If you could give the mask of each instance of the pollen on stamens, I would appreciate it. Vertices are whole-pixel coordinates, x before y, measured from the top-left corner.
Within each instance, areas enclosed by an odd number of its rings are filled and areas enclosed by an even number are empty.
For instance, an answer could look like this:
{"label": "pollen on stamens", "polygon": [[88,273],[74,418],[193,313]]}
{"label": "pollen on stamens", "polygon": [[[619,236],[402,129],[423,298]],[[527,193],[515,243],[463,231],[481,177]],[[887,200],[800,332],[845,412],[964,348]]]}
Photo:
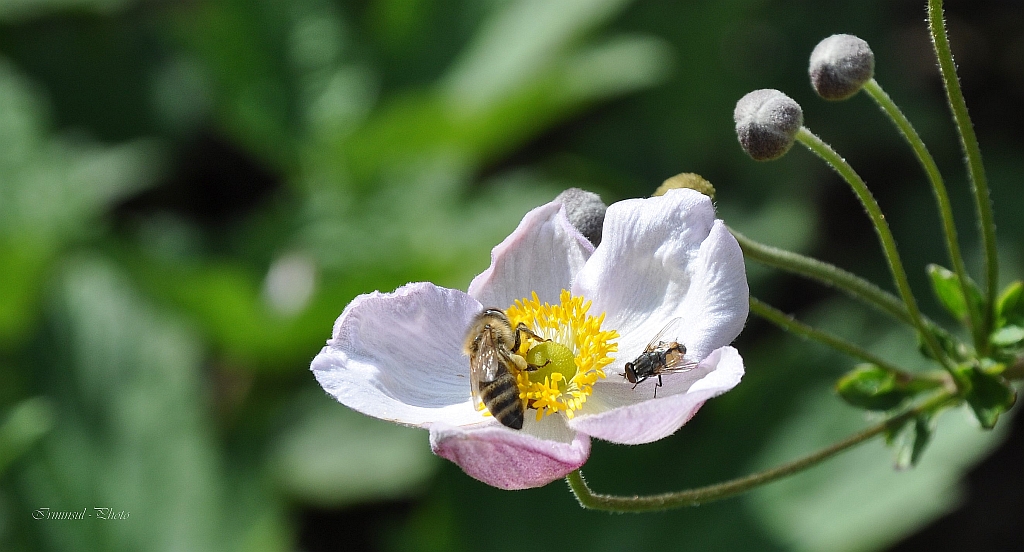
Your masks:
{"label": "pollen on stamens", "polygon": [[523,356],[529,364],[538,368],[531,371],[517,371],[516,375],[521,397],[528,407],[536,410],[538,421],[546,415],[561,412],[570,419],[582,408],[593,391],[594,382],[607,377],[603,369],[614,360],[609,354],[617,351],[617,343],[612,342],[620,336],[615,330],[601,330],[604,314],[595,317],[587,314],[592,303],[579,296],[574,298],[568,291],[562,290],[559,305],[542,304],[535,292],[530,299],[517,300],[506,312],[514,328],[521,322],[545,341],[540,341],[525,335],[517,354]]}

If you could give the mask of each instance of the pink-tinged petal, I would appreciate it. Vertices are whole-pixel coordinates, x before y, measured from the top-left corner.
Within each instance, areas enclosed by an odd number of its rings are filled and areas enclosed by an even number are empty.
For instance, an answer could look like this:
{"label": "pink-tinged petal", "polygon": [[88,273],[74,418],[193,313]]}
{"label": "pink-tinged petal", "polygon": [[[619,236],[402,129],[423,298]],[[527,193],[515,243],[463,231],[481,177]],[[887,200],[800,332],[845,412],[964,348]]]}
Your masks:
{"label": "pink-tinged petal", "polygon": [[350,303],[335,324],[333,337],[312,362],[311,368],[321,386],[343,404],[367,415],[403,424],[424,427],[431,423],[441,421],[451,425],[489,423],[472,405],[468,358],[461,352],[464,330],[482,305],[461,291],[441,288],[429,283],[411,283],[391,293],[373,293],[359,296]]}
{"label": "pink-tinged petal", "polygon": [[561,290],[570,288],[574,277],[584,265],[594,250],[593,246],[568,220],[561,203],[552,202],[536,208],[527,213],[515,231],[493,249],[491,266],[473,280],[467,292],[485,306],[504,309],[512,305],[515,300],[528,298],[532,292],[536,292],[540,300],[554,304],[558,302]]}
{"label": "pink-tinged petal", "polygon": [[607,208],[603,240],[576,279],[572,291],[593,301],[591,313],[606,313],[604,326],[620,332],[618,361],[611,371],[621,373],[622,364],[636,358],[651,340],[673,319],[680,318],[672,333],[661,336],[666,341],[678,340],[687,347],[689,356],[699,360],[713,350],[728,344],[737,336],[746,319],[748,310],[748,291],[742,254],[735,239],[715,215],[710,199],[694,190],[672,190],[662,197],[618,202]]}
{"label": "pink-tinged petal", "polygon": [[586,435],[570,432],[558,416],[548,416],[538,423],[530,411],[522,432],[499,426],[489,426],[481,428],[462,428],[441,424],[432,425],[430,429],[430,443],[434,453],[457,464],[471,477],[498,488],[512,490],[540,487],[565,476],[585,463],[590,453],[590,440]]}
{"label": "pink-tinged petal", "polygon": [[[570,427],[581,433],[612,442],[623,444],[641,444],[656,441],[672,434],[688,421],[707,400],[728,391],[738,384],[744,372],[742,359],[735,348],[723,347],[712,352],[694,372],[706,374],[701,378],[686,385],[685,373],[669,374],[662,377],[666,385],[658,390],[658,399],[653,399],[651,379],[632,391],[629,386],[617,384],[619,390],[636,394],[631,400],[627,397],[603,393],[595,386],[595,393],[588,402],[586,412],[591,412],[592,402],[596,402],[594,410],[605,410],[594,414],[578,413],[574,419],[567,421]],[[679,386],[687,386],[685,390],[680,391]],[[616,402],[625,404],[617,407]],[[615,382],[598,382],[610,384]]]}

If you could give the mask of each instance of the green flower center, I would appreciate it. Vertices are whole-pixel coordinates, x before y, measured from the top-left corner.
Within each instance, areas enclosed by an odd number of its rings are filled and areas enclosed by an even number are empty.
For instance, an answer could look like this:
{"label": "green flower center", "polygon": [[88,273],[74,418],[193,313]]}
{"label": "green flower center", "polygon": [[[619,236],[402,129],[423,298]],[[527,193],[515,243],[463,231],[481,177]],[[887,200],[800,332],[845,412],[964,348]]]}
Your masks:
{"label": "green flower center", "polygon": [[600,329],[605,315],[592,316],[587,313],[591,304],[582,297],[573,297],[568,291],[562,290],[558,305],[542,304],[535,292],[530,299],[517,300],[506,312],[513,326],[523,323],[542,340],[527,337],[514,354],[521,355],[527,363],[538,368],[534,370],[515,370],[521,397],[528,408],[536,409],[538,421],[545,415],[562,412],[571,419],[593,392],[593,383],[606,377],[603,368],[614,360],[609,354],[617,351],[617,331]]}

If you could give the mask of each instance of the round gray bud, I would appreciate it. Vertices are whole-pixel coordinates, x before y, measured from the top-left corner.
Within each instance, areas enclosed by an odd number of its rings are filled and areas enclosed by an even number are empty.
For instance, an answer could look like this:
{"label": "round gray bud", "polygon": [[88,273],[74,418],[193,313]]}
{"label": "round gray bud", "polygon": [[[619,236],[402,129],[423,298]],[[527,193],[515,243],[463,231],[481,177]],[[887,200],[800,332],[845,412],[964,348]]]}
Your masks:
{"label": "round gray bud", "polygon": [[569,188],[558,195],[555,199],[563,204],[566,210],[567,216],[571,224],[596,247],[601,242],[603,225],[605,216],[606,206],[597,194],[577,188]]}
{"label": "round gray bud", "polygon": [[856,94],[874,74],[874,55],[867,42],[855,36],[846,34],[837,34],[822,40],[813,50],[810,57],[809,72],[812,85],[818,95],[827,100],[835,101],[844,100]]}
{"label": "round gray bud", "polygon": [[803,123],[802,109],[797,102],[780,91],[772,89],[761,89],[749,93],[739,100],[734,111],[734,120],[739,141],[744,150],[754,159],[759,161],[772,160],[780,157],[786,153],[794,143],[796,135]]}

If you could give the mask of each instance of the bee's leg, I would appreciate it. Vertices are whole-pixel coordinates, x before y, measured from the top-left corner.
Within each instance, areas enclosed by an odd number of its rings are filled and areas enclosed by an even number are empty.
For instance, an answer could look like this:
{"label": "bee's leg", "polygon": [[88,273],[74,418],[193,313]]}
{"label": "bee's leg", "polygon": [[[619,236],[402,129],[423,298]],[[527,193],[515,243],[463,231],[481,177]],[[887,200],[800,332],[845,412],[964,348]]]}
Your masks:
{"label": "bee's leg", "polygon": [[[525,334],[539,341],[545,342],[551,340],[542,338],[527,327],[524,323],[520,322],[516,327],[514,332],[515,336],[513,351],[517,353],[522,343],[521,338],[521,334]],[[526,365],[525,371],[534,371],[545,366],[550,363],[550,359],[541,365],[527,364]]]}
{"label": "bee's leg", "polygon": [[535,371],[545,366],[551,362],[549,358],[544,364],[538,365],[528,363],[523,356],[516,354],[511,354],[510,358],[517,368],[522,371],[526,371],[530,372]]}
{"label": "bee's leg", "polygon": [[528,328],[522,321],[515,327],[516,339],[516,344],[518,347],[520,338],[519,335],[520,333],[524,333],[536,340],[544,342],[550,340],[541,337]]}
{"label": "bee's leg", "polygon": [[655,389],[654,398],[658,397],[657,396],[657,391],[659,387],[663,386],[662,378],[662,374],[658,374],[658,381],[656,385],[655,384]]}
{"label": "bee's leg", "polygon": [[526,371],[534,371],[538,370],[538,369],[546,366],[551,362],[549,358],[548,360],[543,363],[545,364],[538,365],[527,363]]}

